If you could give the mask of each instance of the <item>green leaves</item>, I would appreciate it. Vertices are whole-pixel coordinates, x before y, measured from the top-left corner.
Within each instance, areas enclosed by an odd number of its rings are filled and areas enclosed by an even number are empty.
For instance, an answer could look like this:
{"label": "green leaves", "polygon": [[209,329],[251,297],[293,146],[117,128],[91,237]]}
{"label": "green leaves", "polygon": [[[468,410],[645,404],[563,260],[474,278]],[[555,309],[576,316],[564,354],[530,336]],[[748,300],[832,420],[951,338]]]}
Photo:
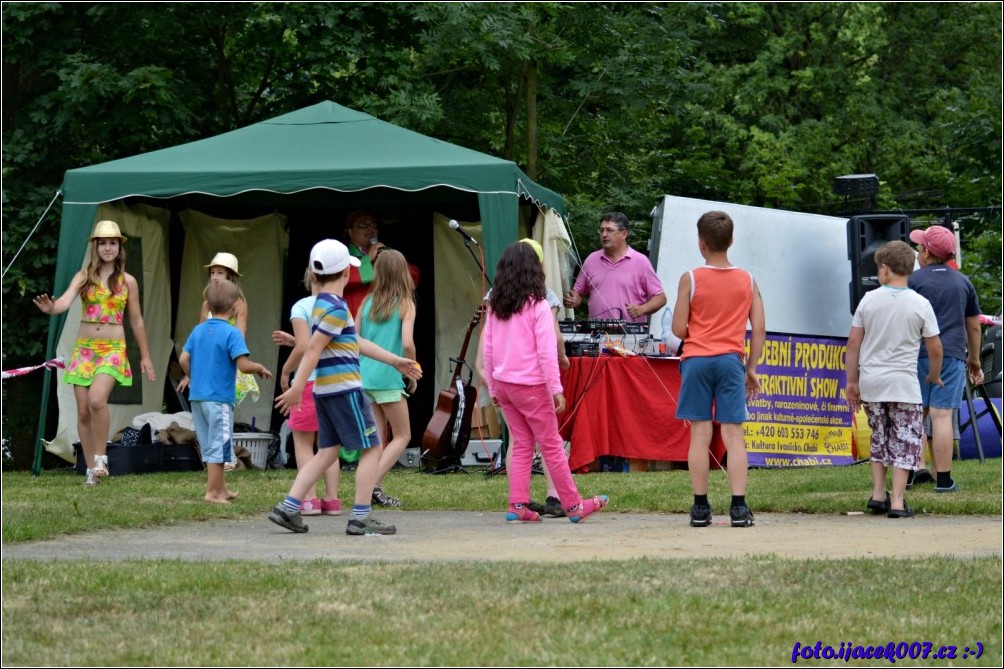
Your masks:
{"label": "green leaves", "polygon": [[[568,199],[575,241],[582,252],[596,248],[595,223],[601,211],[622,210],[636,223],[644,223],[660,195],[668,194],[824,213],[840,212],[845,203],[830,190],[835,175],[874,172],[883,182],[879,206],[912,208],[1001,204],[1001,8],[991,3],[546,3],[158,3],[7,3],[3,5],[4,123],[4,264],[34,224],[66,170],[207,137],[328,99],[423,133],[537,167],[539,181]],[[3,283],[5,305],[45,286],[52,274],[58,212],[54,211],[26,251]],[[980,267],[983,305],[1000,303],[999,217],[964,221],[966,267]],[[10,356],[35,356],[45,320],[5,306],[4,328],[15,342],[26,332],[31,340],[7,350]],[[642,250],[648,241],[637,227],[630,242]]]}

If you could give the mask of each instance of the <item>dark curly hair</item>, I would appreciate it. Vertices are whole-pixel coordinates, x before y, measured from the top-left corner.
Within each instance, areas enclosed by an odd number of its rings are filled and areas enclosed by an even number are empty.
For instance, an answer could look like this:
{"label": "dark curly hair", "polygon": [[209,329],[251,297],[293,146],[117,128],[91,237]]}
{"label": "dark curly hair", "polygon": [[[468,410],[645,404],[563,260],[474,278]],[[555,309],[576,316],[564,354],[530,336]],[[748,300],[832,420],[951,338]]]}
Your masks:
{"label": "dark curly hair", "polygon": [[496,267],[496,276],[489,303],[493,314],[502,321],[507,320],[521,311],[527,302],[545,300],[546,296],[545,278],[542,265],[535,251],[530,245],[518,242],[514,242],[505,248]]}

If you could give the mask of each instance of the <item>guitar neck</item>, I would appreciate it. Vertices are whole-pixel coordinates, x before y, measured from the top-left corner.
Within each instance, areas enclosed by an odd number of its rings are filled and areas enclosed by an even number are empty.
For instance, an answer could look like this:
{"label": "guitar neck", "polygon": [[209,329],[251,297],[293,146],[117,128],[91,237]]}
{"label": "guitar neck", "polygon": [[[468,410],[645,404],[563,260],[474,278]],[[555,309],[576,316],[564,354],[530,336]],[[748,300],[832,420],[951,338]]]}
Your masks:
{"label": "guitar neck", "polygon": [[451,382],[451,388],[455,385],[460,376],[462,368],[466,361],[466,356],[472,334],[479,323],[485,310],[485,306],[482,302],[478,307],[467,329],[461,350],[457,360],[458,360]]}

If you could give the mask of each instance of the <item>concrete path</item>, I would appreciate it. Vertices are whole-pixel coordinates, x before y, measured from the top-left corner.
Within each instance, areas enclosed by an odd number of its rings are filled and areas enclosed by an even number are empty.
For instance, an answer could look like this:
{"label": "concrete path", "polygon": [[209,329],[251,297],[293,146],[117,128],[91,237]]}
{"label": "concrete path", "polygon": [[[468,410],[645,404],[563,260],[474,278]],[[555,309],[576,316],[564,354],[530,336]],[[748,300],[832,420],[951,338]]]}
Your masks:
{"label": "concrete path", "polygon": [[293,534],[269,522],[265,515],[247,520],[221,520],[134,530],[105,530],[35,542],[5,545],[2,559],[73,560],[118,560],[168,558],[194,561],[239,559],[276,563],[292,560],[473,561],[515,561],[626,560],[644,557],[679,558],[735,557],[772,554],[799,559],[950,555],[964,558],[1002,556],[1002,516],[924,516],[898,520],[862,515],[757,514],[755,528],[730,528],[727,518],[717,517],[710,528],[689,528],[687,516],[680,514],[602,513],[577,526],[564,519],[547,518],[540,524],[506,525],[502,513],[456,512],[386,511],[376,513],[382,521],[397,525],[398,533],[392,536],[360,537],[345,535],[346,517],[308,517],[309,533]]}

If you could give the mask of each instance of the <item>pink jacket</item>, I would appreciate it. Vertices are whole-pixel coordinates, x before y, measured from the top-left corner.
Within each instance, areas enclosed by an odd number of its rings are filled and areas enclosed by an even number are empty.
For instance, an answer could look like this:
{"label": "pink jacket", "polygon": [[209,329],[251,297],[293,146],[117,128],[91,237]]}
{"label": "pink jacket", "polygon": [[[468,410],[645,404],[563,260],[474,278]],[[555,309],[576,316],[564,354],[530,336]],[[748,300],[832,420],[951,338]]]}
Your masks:
{"label": "pink jacket", "polygon": [[483,352],[486,382],[491,396],[495,396],[496,381],[525,385],[535,385],[546,384],[552,395],[562,393],[556,348],[557,344],[553,321],[554,316],[545,299],[532,304],[525,304],[522,310],[506,321],[499,320],[489,309],[485,332]]}

